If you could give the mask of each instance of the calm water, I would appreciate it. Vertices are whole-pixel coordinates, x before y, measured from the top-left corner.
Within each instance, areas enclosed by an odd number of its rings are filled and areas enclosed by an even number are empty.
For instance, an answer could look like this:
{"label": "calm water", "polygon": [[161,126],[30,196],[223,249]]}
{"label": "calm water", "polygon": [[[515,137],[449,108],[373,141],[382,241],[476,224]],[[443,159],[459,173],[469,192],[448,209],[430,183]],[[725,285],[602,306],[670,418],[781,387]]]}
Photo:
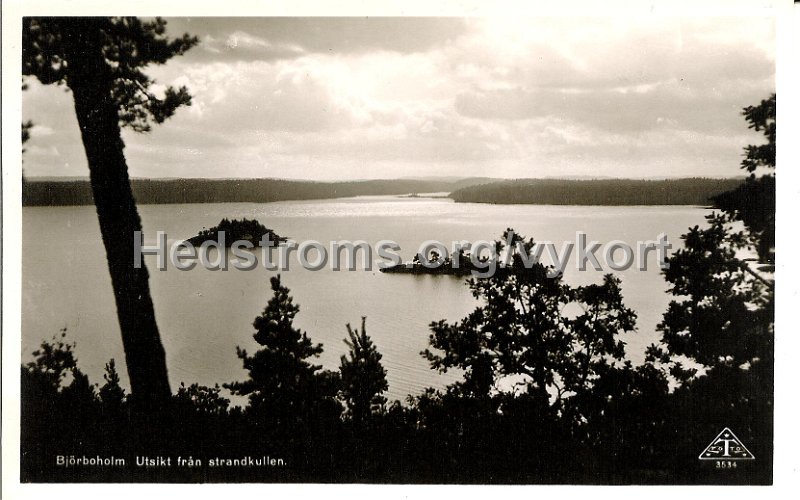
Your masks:
{"label": "calm water", "polygon": [[[224,218],[256,218],[279,234],[300,241],[365,240],[373,244],[386,238],[400,243],[403,260],[410,260],[422,241],[434,239],[445,242],[499,238],[505,227],[512,227],[520,234],[554,242],[575,241],[575,231],[586,231],[589,240],[634,242],[654,239],[664,231],[677,249],[680,235],[690,226],[703,223],[706,210],[694,207],[611,207],[456,204],[446,199],[363,197],[349,199],[259,204],[149,205],[140,207],[147,243],[154,243],[156,230],[166,231],[170,241],[184,239]],[[458,320],[477,305],[461,278],[441,276],[386,275],[376,271],[307,271],[292,260],[293,267],[281,275],[301,308],[297,323],[326,348],[320,363],[334,370],[345,351],[346,323],[359,324],[361,316],[367,316],[367,329],[382,354],[388,373],[391,398],[403,398],[428,386],[443,386],[456,376],[442,376],[431,370],[419,354],[427,345],[428,323],[439,319]],[[112,357],[121,365],[125,364],[105,258],[94,207],[29,207],[23,209],[23,243],[22,340],[24,361],[40,342],[66,326],[69,338],[77,343],[78,362],[94,382],[102,382],[103,364]],[[147,258],[158,322],[166,349],[172,385],[197,382],[208,385],[242,379],[245,375],[234,349],[238,345],[253,351],[252,322],[270,298],[269,277],[275,274],[260,267],[251,271],[211,271],[198,267],[191,271],[156,271],[154,258]],[[648,271],[629,270],[621,273],[626,304],[639,314],[638,331],[626,336],[628,356],[636,363],[642,360],[645,347],[658,338],[655,328],[670,299],[652,255]],[[602,272],[577,272],[574,257],[566,271],[566,280],[575,285],[600,281]]]}

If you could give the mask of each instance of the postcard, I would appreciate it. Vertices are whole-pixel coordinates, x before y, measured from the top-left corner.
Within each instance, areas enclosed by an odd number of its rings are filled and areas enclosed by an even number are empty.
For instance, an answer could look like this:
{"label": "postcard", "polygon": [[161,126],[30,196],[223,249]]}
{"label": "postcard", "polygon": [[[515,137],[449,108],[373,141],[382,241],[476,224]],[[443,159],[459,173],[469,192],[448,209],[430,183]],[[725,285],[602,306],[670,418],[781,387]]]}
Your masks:
{"label": "postcard", "polygon": [[4,472],[17,494],[40,484],[196,483],[438,485],[774,485],[776,469],[790,467],[778,457],[776,375],[792,327],[776,325],[778,218],[788,228],[790,213],[776,207],[776,164],[787,160],[777,145],[777,116],[791,120],[777,96],[783,5],[666,4],[603,11],[584,3],[552,9],[394,10],[249,8],[241,2],[204,9],[109,6],[94,10],[4,4],[3,242]]}

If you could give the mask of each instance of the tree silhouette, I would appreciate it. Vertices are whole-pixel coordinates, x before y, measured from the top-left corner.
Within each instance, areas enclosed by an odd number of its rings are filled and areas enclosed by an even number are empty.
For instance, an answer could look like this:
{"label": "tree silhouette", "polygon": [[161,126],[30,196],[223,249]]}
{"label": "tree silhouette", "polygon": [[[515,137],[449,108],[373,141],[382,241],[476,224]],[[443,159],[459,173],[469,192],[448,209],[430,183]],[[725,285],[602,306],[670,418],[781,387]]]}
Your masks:
{"label": "tree silhouette", "polygon": [[115,360],[111,359],[105,366],[105,371],[104,375],[105,384],[99,390],[99,396],[104,408],[108,411],[113,414],[121,411],[125,398],[125,391],[121,386],[118,372],[116,371]]}
{"label": "tree silhouette", "polygon": [[[22,148],[21,152],[22,156],[26,152],[25,145],[31,138],[31,130],[33,127],[33,122],[29,120],[21,123],[21,138]],[[27,182],[25,177],[24,170],[22,170],[21,175],[22,184],[23,188],[23,205],[24,207],[27,201],[27,193],[26,184]]]}
{"label": "tree silhouette", "polygon": [[[30,132],[33,127],[33,122],[29,120],[22,123],[21,126],[21,139],[23,146],[25,145],[30,138]],[[25,151],[24,146],[22,152],[24,155]]]}
{"label": "tree silhouette", "polygon": [[346,324],[349,338],[344,340],[349,349],[348,355],[342,355],[340,361],[341,388],[340,393],[346,404],[348,415],[356,426],[360,426],[374,413],[382,411],[387,399],[382,395],[388,388],[388,383],[386,379],[386,370],[381,363],[382,356],[378,351],[371,338],[367,335],[365,327],[366,317],[362,317],[361,329],[352,329],[350,324]]}
{"label": "tree silhouette", "polygon": [[58,337],[53,337],[52,341],[43,341],[38,349],[33,352],[34,360],[22,366],[22,370],[27,377],[38,389],[39,397],[45,399],[49,396],[61,392],[67,387],[82,377],[82,373],[78,367],[74,352],[75,344],[66,342],[66,329],[62,329]]}
{"label": "tree silhouette", "polygon": [[262,347],[251,356],[246,350],[237,346],[237,353],[249,375],[249,380],[223,385],[236,395],[249,396],[249,411],[280,429],[286,429],[292,424],[308,424],[320,404],[333,402],[339,380],[329,372],[321,371],[321,366],[309,362],[322,353],[322,345],[313,343],[306,333],[294,327],[294,319],[299,310],[289,293],[289,289],[281,284],[280,276],[269,278],[273,294],[262,314],[254,320],[253,326],[256,330],[252,338]]}
{"label": "tree silhouette", "polygon": [[[683,235],[684,247],[669,257],[669,268],[663,272],[674,296],[658,327],[662,334],[662,345],[650,346],[647,357],[669,367],[677,386],[669,398],[669,407],[674,408],[669,427],[680,430],[679,451],[717,431],[720,422],[737,429],[737,437],[752,445],[754,454],[771,457],[773,444],[774,344],[774,280],[761,272],[773,269],[770,264],[774,256],[775,94],[758,105],[745,108],[744,114],[751,128],[764,131],[769,142],[759,146],[748,146],[742,167],[752,174],[741,187],[715,198],[715,203],[723,212],[709,214],[706,227],[695,226]],[[758,254],[762,264],[757,272],[750,268],[746,256]],[[762,472],[771,478],[771,461],[767,460]],[[691,427],[685,424],[687,414],[691,416]],[[763,167],[767,173],[760,176],[756,175]]]}
{"label": "tree silhouette", "polygon": [[140,132],[149,130],[151,121],[161,123],[173,114],[179,106],[191,104],[186,88],[175,89],[168,86],[162,98],[149,91],[154,82],[141,70],[151,64],[162,64],[192,47],[198,40],[187,35],[171,40],[165,36],[165,20],[142,21],[136,18],[73,17],[67,18],[43,18],[25,17],[23,21],[22,74],[35,77],[43,84],[65,84],[71,90],[89,168],[92,189],[113,287],[133,400],[140,402],[139,408],[155,411],[167,404],[171,396],[165,358],[150,293],[146,267],[134,268],[132,239],[134,232],[141,230],[141,223],[131,189],[120,126]]}
{"label": "tree silhouette", "polygon": [[[611,363],[624,357],[624,344],[616,337],[621,333],[634,330],[636,313],[623,306],[619,279],[606,275],[602,284],[573,288],[562,281],[560,274],[553,273],[553,269],[537,262],[527,269],[517,249],[530,253],[536,243],[514,234],[510,264],[486,279],[472,279],[468,282],[474,296],[483,303],[461,321],[453,324],[443,321],[431,323],[430,348],[422,352],[434,368],[444,371],[454,367],[464,370],[465,381],[460,388],[468,394],[480,397],[495,391],[509,390],[510,383],[537,399],[540,405],[556,410],[561,407],[565,399],[590,389],[600,373]],[[563,312],[567,306],[580,308],[583,312],[573,316]],[[510,228],[496,244],[500,250],[509,235]]]}
{"label": "tree silhouette", "polygon": [[[97,401],[95,391],[86,374],[81,371],[77,364],[75,353],[75,344],[66,342],[66,329],[62,329],[61,334],[50,341],[43,341],[39,348],[33,352],[34,360],[22,365],[21,378],[22,413],[28,427],[21,429],[24,436],[23,440],[29,442],[32,436],[52,436],[54,416],[62,416],[61,423],[55,425],[61,429],[77,426],[72,435],[80,435],[82,431],[79,427],[90,419]],[[46,447],[52,444],[45,442],[39,442],[30,444],[35,447]]]}
{"label": "tree silhouette", "polygon": [[[768,142],[763,144],[746,146],[741,168],[751,173],[744,184],[733,190],[719,195],[713,198],[715,205],[725,213],[730,221],[742,221],[748,230],[748,236],[756,248],[760,261],[771,264],[774,260],[775,232],[775,192],[776,130],[776,94],[772,94],[768,99],[762,100],[759,105],[744,107],[743,114],[750,128],[763,133]],[[756,175],[760,169],[762,174]]]}
{"label": "tree silhouette", "polygon": [[[771,365],[773,344],[774,294],[772,281],[752,270],[741,255],[756,252],[762,262],[771,261],[774,255],[775,216],[774,210],[775,124],[776,95],[772,95],[758,105],[745,108],[743,113],[750,128],[764,132],[768,143],[748,146],[741,167],[752,174],[744,185],[713,199],[724,214],[713,213],[707,217],[708,227],[696,226],[682,236],[685,245],[669,259],[670,267],[663,272],[676,299],[672,301],[659,326],[668,353],[653,347],[652,354],[663,361],[674,360],[674,356],[684,356],[709,368],[733,368]],[[695,370],[684,371],[678,360],[673,366],[673,373],[679,380],[688,380]],[[762,167],[768,170],[763,176],[756,176],[756,171]],[[735,227],[743,222],[744,230]]]}
{"label": "tree silhouette", "polygon": [[[764,359],[770,346],[769,333],[763,326],[765,309],[768,303],[767,285],[747,272],[747,263],[735,257],[742,240],[737,234],[729,232],[724,215],[708,216],[709,226],[704,228],[696,226],[683,236],[684,246],[669,258],[670,267],[663,272],[670,285],[669,292],[679,298],[671,301],[658,328],[663,334],[662,339],[672,355],[684,356],[709,367],[721,365],[738,366],[756,359]],[[673,374],[680,379],[685,378],[678,365]]]}
{"label": "tree silhouette", "polygon": [[760,145],[749,145],[745,147],[746,156],[742,163],[742,168],[753,174],[758,168],[763,167],[774,169],[776,158],[776,94],[773,93],[769,98],[762,100],[758,105],[745,107],[742,113],[748,123],[748,127],[764,134],[768,142]]}
{"label": "tree silhouette", "polygon": [[195,383],[187,387],[184,383],[181,383],[175,396],[175,398],[179,404],[179,409],[188,410],[208,415],[217,416],[224,415],[228,410],[230,401],[220,395],[221,389],[217,383],[214,387],[203,386]]}

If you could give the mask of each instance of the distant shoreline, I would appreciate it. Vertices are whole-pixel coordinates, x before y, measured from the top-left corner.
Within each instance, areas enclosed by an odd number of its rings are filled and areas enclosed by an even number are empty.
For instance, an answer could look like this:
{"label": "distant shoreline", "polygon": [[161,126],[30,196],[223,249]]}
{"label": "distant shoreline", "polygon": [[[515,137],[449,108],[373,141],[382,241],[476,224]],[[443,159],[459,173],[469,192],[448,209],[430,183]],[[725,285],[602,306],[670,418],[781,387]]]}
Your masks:
{"label": "distant shoreline", "polygon": [[713,203],[712,198],[723,193],[736,189],[745,180],[736,178],[730,179],[684,178],[680,179],[650,180],[623,179],[571,180],[549,179],[525,179],[470,186],[462,188],[450,193],[449,197],[456,202],[514,205],[530,204],[545,205],[616,206],[641,206],[672,205],[708,206]]}
{"label": "distant shoreline", "polygon": [[[404,198],[429,198],[428,193],[444,193],[435,198],[451,198],[456,202],[505,204],[576,205],[619,206],[686,205],[709,206],[711,197],[734,188],[744,181],[740,178],[687,178],[652,180],[630,179],[527,179],[505,180],[486,178],[466,178],[458,180],[412,179],[376,180],[341,182],[322,182],[273,179],[132,179],[131,183],[137,203],[144,205],[156,204],[229,203],[259,203],[347,198],[359,196],[381,196],[392,195]],[[86,180],[38,180],[34,179],[23,180],[22,206],[81,206],[94,204],[90,182]]]}

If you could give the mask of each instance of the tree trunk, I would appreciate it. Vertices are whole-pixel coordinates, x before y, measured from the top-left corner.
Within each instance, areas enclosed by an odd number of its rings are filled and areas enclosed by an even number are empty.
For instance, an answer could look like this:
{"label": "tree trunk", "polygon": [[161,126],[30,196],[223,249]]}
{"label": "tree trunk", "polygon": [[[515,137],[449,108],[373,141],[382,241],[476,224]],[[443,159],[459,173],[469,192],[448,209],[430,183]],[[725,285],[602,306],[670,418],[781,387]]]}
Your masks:
{"label": "tree trunk", "polygon": [[102,54],[103,35],[92,18],[74,19],[71,28],[64,30],[64,41],[69,63],[67,83],[73,94],[76,112],[90,172],[90,179],[103,242],[105,247],[114,294],[133,400],[138,408],[146,412],[158,411],[164,408],[171,397],[164,350],[161,342],[148,282],[149,276],[146,267],[134,268],[134,231],[141,231],[141,223],[131,188],[119,123],[119,111],[112,97],[113,78]]}

